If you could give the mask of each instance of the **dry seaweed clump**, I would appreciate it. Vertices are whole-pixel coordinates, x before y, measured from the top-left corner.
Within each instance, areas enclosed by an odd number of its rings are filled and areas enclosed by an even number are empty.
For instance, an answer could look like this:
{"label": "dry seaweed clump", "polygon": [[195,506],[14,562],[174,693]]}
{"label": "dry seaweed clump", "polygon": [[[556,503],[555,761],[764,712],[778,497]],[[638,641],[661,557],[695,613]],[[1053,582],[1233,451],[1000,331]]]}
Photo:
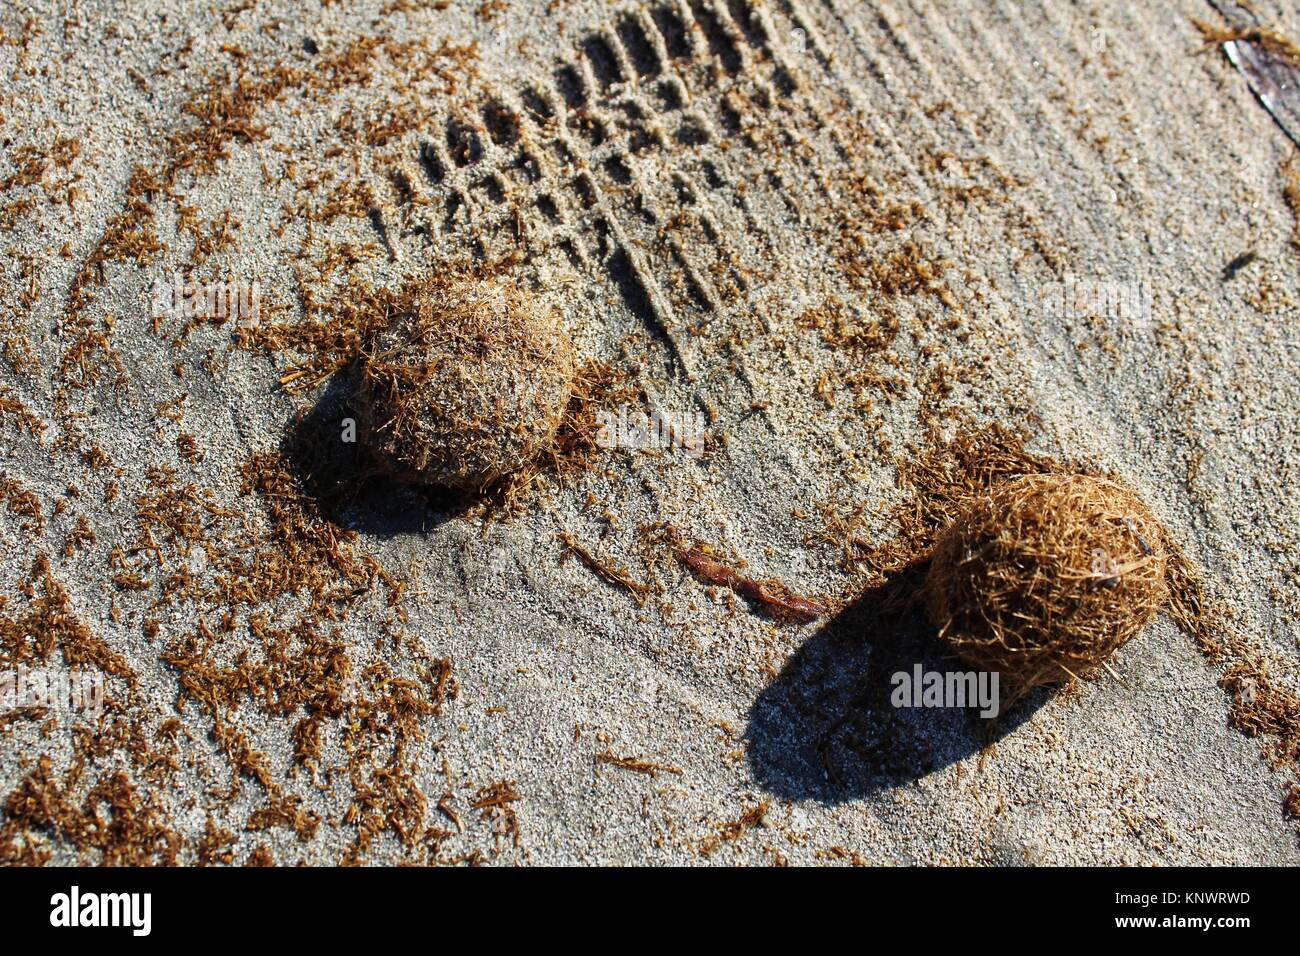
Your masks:
{"label": "dry seaweed clump", "polygon": [[363,352],[360,378],[354,398],[359,436],[380,470],[402,481],[475,492],[520,469],[549,447],[570,399],[576,367],[574,349],[555,311],[502,278],[465,278],[436,283],[412,302],[412,309],[395,314]]}
{"label": "dry seaweed clump", "polygon": [[1153,618],[1167,598],[1165,534],[1154,515],[1135,493],[1115,481],[1081,475],[1038,475],[1012,478],[973,500],[937,541],[923,592],[927,612],[946,640],[969,666],[1000,673],[1004,697],[1010,702],[1036,686],[1088,676]]}

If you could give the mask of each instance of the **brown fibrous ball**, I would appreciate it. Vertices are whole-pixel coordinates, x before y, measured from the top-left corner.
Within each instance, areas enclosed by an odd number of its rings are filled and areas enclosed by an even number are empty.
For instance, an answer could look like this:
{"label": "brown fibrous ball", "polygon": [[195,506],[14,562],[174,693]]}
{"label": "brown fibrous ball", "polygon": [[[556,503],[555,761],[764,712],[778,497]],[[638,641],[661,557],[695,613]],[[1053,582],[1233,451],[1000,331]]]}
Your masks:
{"label": "brown fibrous ball", "polygon": [[503,278],[466,278],[433,282],[414,299],[409,310],[397,313],[363,350],[360,374],[353,401],[360,440],[368,449],[378,469],[401,481],[475,492],[529,465],[549,447],[568,404],[576,368],[574,348],[556,312]]}
{"label": "brown fibrous ball", "polygon": [[960,659],[978,670],[999,672],[1002,698],[1009,703],[1034,687],[1093,675],[1115,650],[1127,642],[1152,619],[1168,597],[1166,535],[1155,516],[1135,492],[1115,481],[1086,475],[1044,475],[1012,478],[970,502],[937,541],[923,592],[927,614]]}

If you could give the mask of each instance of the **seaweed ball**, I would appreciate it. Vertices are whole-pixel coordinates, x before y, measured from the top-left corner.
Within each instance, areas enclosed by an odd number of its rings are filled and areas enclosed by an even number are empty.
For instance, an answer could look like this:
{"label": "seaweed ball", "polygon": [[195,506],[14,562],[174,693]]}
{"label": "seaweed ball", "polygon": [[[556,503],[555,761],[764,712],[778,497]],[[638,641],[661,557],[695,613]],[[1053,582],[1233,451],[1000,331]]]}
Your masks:
{"label": "seaweed ball", "polygon": [[556,311],[504,279],[465,279],[435,283],[418,295],[409,310],[395,314],[386,328],[374,336],[364,351],[354,401],[360,441],[367,447],[379,470],[399,480],[475,492],[525,467],[549,447],[569,401],[576,365],[574,350]]}

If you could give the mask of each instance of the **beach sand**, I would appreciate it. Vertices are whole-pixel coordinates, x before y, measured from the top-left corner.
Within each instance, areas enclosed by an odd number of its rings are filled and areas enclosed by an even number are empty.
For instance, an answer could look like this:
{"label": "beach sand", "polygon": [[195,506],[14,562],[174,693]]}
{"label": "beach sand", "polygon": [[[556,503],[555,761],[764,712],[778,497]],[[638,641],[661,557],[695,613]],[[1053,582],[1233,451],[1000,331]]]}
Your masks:
{"label": "beach sand", "polygon": [[[61,706],[10,713],[0,723],[0,858],[10,862],[669,864],[1297,864],[1299,685],[1300,156],[1196,21],[1224,24],[1209,4],[675,0],[615,6],[588,2],[155,2],[10,3],[0,15],[0,195],[1,485],[0,646],[4,667],[103,674],[109,703],[99,718]],[[878,702],[894,671],[954,666],[914,608],[881,617],[873,602],[915,490],[908,467],[975,435],[1014,446],[1022,429],[1032,453],[1115,473],[1138,490],[1204,575],[1217,653],[1160,615],[1093,680],[1036,695],[992,724],[963,710],[895,710]],[[494,263],[560,311],[593,383],[573,414],[656,412],[704,429],[704,448],[594,447],[584,430],[525,486],[467,502],[366,476],[365,454],[344,440],[358,315],[383,290],[465,259]],[[827,606],[815,621],[785,621],[678,560],[684,545]],[[258,312],[248,323],[160,313],[156,292],[178,283],[256,285]],[[1261,23],[1300,38],[1294,5],[1255,3]]]}

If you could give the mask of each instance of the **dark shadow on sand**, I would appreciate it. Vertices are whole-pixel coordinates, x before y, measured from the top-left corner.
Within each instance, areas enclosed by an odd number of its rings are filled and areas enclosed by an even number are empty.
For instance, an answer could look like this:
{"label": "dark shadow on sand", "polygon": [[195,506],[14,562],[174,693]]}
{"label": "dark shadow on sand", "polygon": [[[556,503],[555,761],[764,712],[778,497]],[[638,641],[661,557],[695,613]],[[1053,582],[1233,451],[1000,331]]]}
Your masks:
{"label": "dark shadow on sand", "polygon": [[932,671],[968,670],[950,657],[918,603],[910,600],[924,577],[925,568],[913,565],[884,584],[863,593],[813,635],[751,707],[745,736],[751,772],[757,785],[778,798],[840,803],[909,783],[974,754],[1024,723],[1050,696],[1045,690],[1034,691],[995,718],[980,718],[978,708],[895,708],[891,703],[893,673],[911,672],[917,663]]}
{"label": "dark shadow on sand", "polygon": [[344,419],[356,417],[349,403],[353,388],[352,370],[335,373],[315,404],[288,426],[280,450],[292,466],[304,493],[317,502],[323,516],[341,527],[385,538],[430,531],[465,512],[474,502],[473,498],[437,489],[404,484],[375,473],[372,462],[360,443],[343,441]]}

